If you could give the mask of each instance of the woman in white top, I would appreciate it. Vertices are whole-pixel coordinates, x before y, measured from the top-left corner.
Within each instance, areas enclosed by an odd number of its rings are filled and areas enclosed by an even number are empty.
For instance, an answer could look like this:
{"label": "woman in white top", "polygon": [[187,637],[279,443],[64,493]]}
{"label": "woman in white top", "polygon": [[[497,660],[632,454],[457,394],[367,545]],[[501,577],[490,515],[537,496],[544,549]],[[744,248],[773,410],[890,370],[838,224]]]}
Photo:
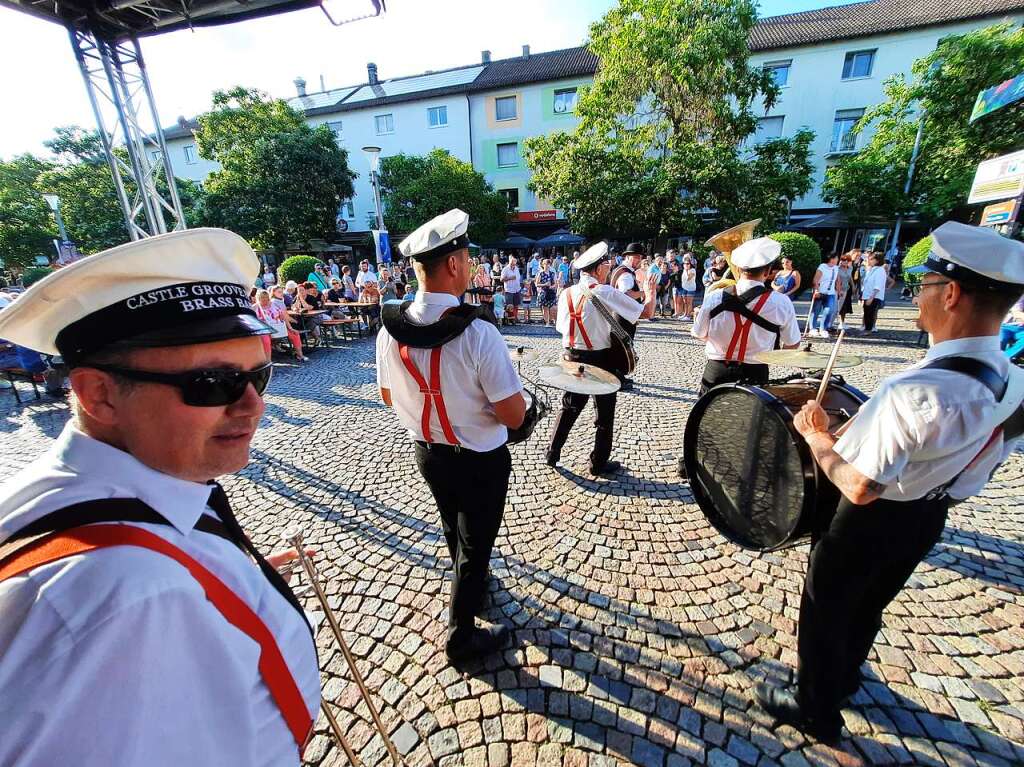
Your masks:
{"label": "woman in white top", "polygon": [[838,274],[838,254],[830,253],[818,267],[813,280],[813,296],[812,327],[809,334],[824,338],[829,338],[829,330],[836,312],[836,297]]}
{"label": "woman in white top", "polygon": [[682,315],[681,319],[685,321],[692,321],[693,317],[693,305],[697,290],[697,272],[693,261],[688,256],[684,260],[682,268],[681,291],[681,311]]}

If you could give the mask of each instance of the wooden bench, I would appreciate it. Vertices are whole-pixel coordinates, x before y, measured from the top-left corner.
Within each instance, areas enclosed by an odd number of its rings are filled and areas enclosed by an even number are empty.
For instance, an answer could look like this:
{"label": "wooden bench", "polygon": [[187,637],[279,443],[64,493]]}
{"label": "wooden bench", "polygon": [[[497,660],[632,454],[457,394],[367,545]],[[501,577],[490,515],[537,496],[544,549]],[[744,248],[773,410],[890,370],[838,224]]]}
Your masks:
{"label": "wooden bench", "polygon": [[36,379],[36,375],[22,368],[12,367],[8,368],[0,368],[0,375],[10,383],[10,388],[19,404],[22,402],[21,397],[16,385],[16,381],[27,381],[32,385],[36,400],[41,398],[38,388],[38,382]]}

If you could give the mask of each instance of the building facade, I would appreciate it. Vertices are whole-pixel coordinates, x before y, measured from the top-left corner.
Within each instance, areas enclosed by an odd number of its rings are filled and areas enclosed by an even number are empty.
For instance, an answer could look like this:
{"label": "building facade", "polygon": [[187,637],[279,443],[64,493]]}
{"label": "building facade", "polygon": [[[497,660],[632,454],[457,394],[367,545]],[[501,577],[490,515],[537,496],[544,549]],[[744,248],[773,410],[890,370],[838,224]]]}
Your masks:
{"label": "building facade", "polygon": [[[599,61],[583,47],[534,54],[525,45],[519,57],[492,61],[489,51],[483,51],[479,62],[459,68],[381,80],[374,64],[368,64],[366,83],[309,94],[302,79],[296,80],[297,95],[287,100],[314,125],[326,123],[349,153],[349,166],[359,174],[353,199],[343,204],[340,213],[348,225],[343,240],[364,240],[373,219],[374,199],[362,146],[381,146],[383,157],[397,153],[424,154],[437,147],[473,164],[508,200],[514,219],[509,228],[539,237],[564,224],[564,214],[529,190],[530,172],[523,158],[523,143],[528,137],[575,128],[574,109],[579,88],[591,82]],[[805,126],[816,132],[812,152],[815,169],[811,191],[792,203],[791,222],[836,233],[834,246],[839,247],[838,231],[847,225],[822,197],[825,169],[870,140],[870,133],[854,134],[851,129],[865,110],[884,100],[884,83],[891,75],[909,74],[914,61],[932,51],[941,38],[1005,20],[1024,24],[1024,0],[878,0],[761,19],[750,36],[751,64],[771,69],[783,91],[779,101],[762,118],[751,141],[790,136]],[[164,133],[176,176],[201,182],[217,165],[199,156],[192,132],[195,124],[183,119]],[[881,224],[845,234],[843,245],[876,245],[888,239],[888,224]]]}

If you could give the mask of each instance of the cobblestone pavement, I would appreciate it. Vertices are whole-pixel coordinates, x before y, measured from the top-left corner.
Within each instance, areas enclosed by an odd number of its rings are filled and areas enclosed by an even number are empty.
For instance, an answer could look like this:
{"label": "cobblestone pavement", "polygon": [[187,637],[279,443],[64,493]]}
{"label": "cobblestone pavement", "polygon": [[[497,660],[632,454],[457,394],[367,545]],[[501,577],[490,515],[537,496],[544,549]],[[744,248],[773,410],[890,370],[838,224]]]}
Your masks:
{"label": "cobblestone pavement", "polygon": [[[494,559],[486,618],[512,627],[514,644],[465,678],[446,666],[442,648],[449,562],[430,493],[416,472],[406,437],[376,394],[371,340],[319,352],[307,366],[281,365],[270,388],[264,425],[255,439],[251,466],[225,483],[258,546],[275,549],[283,526],[298,522],[319,552],[320,569],[362,670],[400,750],[412,765],[687,765],[1024,764],[1024,454],[1014,454],[980,497],[953,509],[943,538],[887,612],[863,686],[845,712],[847,728],[841,750],[810,743],[790,727],[777,728],[750,700],[750,687],[761,678],[784,679],[795,662],[796,624],[807,546],[760,557],[730,544],[710,528],[673,471],[702,363],[701,349],[678,321],[644,323],[639,336],[640,367],[635,391],[620,395],[615,454],[629,469],[612,478],[595,480],[583,473],[593,433],[588,415],[579,421],[557,471],[542,464],[550,417],[527,444],[513,447],[514,473]],[[67,406],[45,400],[15,408],[9,393],[0,392],[0,479],[29,461],[58,433],[67,417]],[[881,377],[922,355],[906,304],[883,311],[883,333],[849,345],[868,358],[847,379],[870,394]],[[386,755],[325,626],[319,634],[326,695],[345,709],[340,718],[367,764],[386,764]],[[553,331],[536,326],[507,329],[509,342],[536,345],[552,360],[559,346]],[[345,764],[344,756],[331,745],[322,716],[306,757],[314,765]]]}

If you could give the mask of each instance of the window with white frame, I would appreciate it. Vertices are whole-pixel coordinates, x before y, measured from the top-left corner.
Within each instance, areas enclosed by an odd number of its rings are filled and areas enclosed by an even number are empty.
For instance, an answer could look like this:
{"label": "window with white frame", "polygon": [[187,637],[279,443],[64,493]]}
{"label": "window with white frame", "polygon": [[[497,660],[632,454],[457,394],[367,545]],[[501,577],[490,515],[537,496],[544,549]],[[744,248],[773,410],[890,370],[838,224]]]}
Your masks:
{"label": "window with white frame", "polygon": [[838,110],[835,115],[829,151],[834,153],[839,152],[851,152],[856,150],[857,134],[853,133],[853,128],[864,114],[865,109],[849,109],[847,110]]}
{"label": "window with white frame", "polygon": [[153,150],[150,152],[152,164],[156,165],[160,165],[162,162],[162,156],[160,150]]}
{"label": "window with white frame", "polygon": [[508,211],[516,211],[519,207],[519,192],[518,188],[510,188],[508,189],[503,189],[497,190],[506,198],[507,206]]}
{"label": "window with white frame", "polygon": [[389,134],[394,132],[394,118],[392,113],[389,113],[375,116],[375,129],[377,135]]}
{"label": "window with white frame", "polygon": [[869,77],[871,76],[876,49],[846,53],[842,74],[842,80]]}
{"label": "window with white frame", "polygon": [[763,70],[771,74],[777,86],[784,87],[788,84],[788,80],[791,64],[791,60],[770,62],[763,65]]}
{"label": "window with white frame", "polygon": [[567,89],[558,89],[554,91],[554,97],[553,110],[555,114],[570,114],[575,111],[577,100],[577,88],[571,88]]}
{"label": "window with white frame", "polygon": [[447,106],[437,106],[428,108],[428,123],[431,128],[443,127],[448,125]]}
{"label": "window with white frame", "polygon": [[759,119],[752,138],[753,144],[760,144],[772,139],[780,138],[782,134],[784,122],[784,116],[776,116],[764,117]]}
{"label": "window with white frame", "polygon": [[355,218],[354,205],[353,201],[350,199],[342,202],[340,208],[340,210],[345,217],[345,218],[350,220]]}
{"label": "window with white frame", "polygon": [[497,144],[497,161],[498,167],[514,167],[518,165],[519,161],[518,143],[513,142]]}
{"label": "window with white frame", "polygon": [[517,115],[517,100],[515,95],[511,96],[497,97],[495,100],[495,119],[499,121],[516,119]]}
{"label": "window with white frame", "polygon": [[195,145],[186,145],[183,149],[186,164],[197,164],[197,154]]}
{"label": "window with white frame", "polygon": [[325,123],[332,132],[337,139],[340,139],[342,136],[342,121],[329,121]]}

